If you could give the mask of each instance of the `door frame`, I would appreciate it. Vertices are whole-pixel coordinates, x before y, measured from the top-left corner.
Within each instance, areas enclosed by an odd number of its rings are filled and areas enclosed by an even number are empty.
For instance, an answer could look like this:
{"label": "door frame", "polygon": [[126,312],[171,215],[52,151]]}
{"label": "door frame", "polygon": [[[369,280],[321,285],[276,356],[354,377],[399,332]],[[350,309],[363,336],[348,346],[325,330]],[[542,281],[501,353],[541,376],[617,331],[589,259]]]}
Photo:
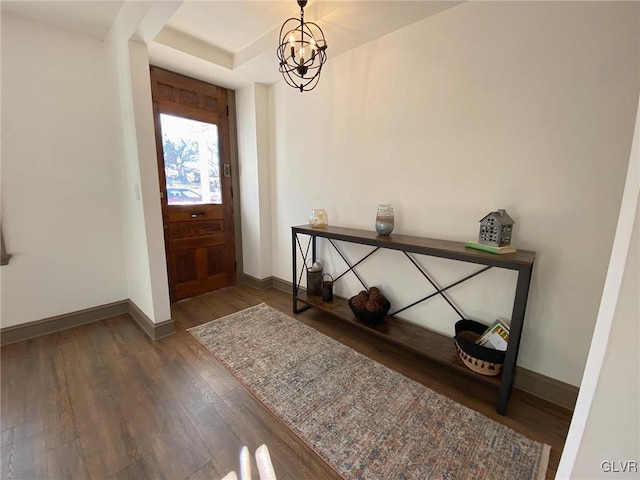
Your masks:
{"label": "door frame", "polygon": [[229,111],[228,119],[229,125],[230,156],[232,187],[233,194],[232,197],[233,217],[235,240],[236,272],[236,283],[244,282],[246,275],[244,274],[242,248],[241,207],[240,197],[239,164],[237,133],[237,120],[236,97],[235,90],[227,89],[227,104]]}

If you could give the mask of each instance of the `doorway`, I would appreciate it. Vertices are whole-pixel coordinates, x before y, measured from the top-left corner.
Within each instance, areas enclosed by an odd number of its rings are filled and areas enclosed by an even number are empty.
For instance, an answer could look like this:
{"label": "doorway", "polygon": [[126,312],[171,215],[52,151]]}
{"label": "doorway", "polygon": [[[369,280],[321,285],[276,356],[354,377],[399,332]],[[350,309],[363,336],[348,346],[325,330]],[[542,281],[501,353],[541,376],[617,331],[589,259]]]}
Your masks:
{"label": "doorway", "polygon": [[170,297],[172,302],[236,284],[236,259],[229,117],[229,96],[226,89],[152,66],[150,70],[152,92],[160,190]]}

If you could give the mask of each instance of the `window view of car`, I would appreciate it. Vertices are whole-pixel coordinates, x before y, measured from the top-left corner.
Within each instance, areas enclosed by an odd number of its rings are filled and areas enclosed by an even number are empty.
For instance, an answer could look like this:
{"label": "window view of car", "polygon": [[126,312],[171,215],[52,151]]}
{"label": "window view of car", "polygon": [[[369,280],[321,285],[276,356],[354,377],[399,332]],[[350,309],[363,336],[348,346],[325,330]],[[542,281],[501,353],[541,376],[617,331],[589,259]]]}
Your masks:
{"label": "window view of car", "polygon": [[168,204],[195,204],[202,203],[202,199],[200,195],[196,192],[190,189],[184,188],[179,188],[171,187],[167,189],[167,196]]}

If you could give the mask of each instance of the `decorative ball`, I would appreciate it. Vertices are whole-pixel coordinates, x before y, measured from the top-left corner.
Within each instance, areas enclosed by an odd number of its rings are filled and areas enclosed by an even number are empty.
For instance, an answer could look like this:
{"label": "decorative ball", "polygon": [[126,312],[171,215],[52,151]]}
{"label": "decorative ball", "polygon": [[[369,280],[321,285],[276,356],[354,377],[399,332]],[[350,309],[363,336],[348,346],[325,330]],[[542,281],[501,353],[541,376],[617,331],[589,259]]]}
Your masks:
{"label": "decorative ball", "polygon": [[370,312],[375,313],[382,311],[382,305],[376,301],[374,300],[369,300],[366,304],[366,310]]}
{"label": "decorative ball", "polygon": [[365,310],[367,305],[368,299],[366,296],[359,294],[352,301],[353,306],[358,309],[363,310]]}

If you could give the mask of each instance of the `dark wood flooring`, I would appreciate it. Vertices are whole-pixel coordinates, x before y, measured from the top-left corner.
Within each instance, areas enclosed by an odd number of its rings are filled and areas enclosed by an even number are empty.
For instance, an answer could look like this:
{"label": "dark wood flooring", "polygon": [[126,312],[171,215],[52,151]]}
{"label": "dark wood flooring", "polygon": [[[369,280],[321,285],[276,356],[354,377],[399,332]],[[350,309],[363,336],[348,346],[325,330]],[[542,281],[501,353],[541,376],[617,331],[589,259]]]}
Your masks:
{"label": "dark wood flooring", "polygon": [[[185,329],[263,302],[291,315],[291,295],[272,289],[261,291],[239,285],[177,303],[171,307],[177,334],[152,343],[127,314],[1,348],[1,479],[47,479],[219,479],[232,470],[238,471],[238,455],[243,444],[252,452],[263,443],[268,445],[278,480],[325,479],[339,478],[324,462],[246,391]],[[548,479],[554,478],[572,413],[521,391],[514,391],[506,418],[495,413],[496,389],[455,374],[313,309],[295,317],[299,320],[451,398],[552,447]]]}

